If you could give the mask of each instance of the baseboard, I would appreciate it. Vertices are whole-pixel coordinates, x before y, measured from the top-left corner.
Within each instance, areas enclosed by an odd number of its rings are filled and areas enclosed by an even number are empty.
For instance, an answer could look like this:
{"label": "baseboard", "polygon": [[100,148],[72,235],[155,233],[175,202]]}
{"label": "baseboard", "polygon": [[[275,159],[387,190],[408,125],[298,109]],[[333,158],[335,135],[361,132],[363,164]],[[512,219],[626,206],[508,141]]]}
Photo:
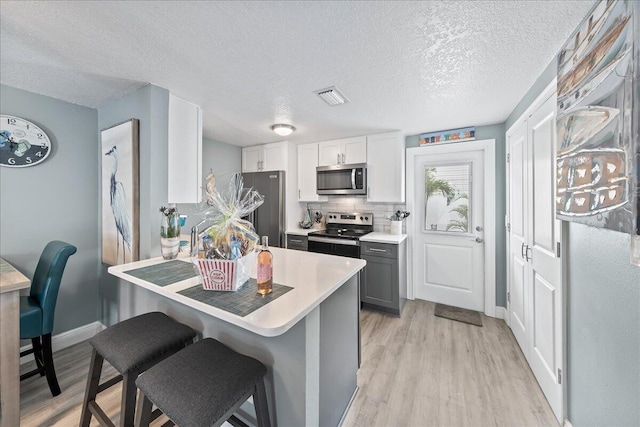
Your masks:
{"label": "baseboard", "polygon": [[572,427],[572,425],[568,419],[566,418],[565,418],[563,423],[563,427]]}
{"label": "baseboard", "polygon": [[[90,338],[105,328],[105,327],[101,322],[97,321],[62,333],[61,333],[52,337],[52,349],[54,352],[71,346],[81,342]],[[20,358],[20,363],[21,365],[30,361],[33,361],[33,355],[27,355]],[[32,348],[31,343],[20,348],[21,352]]]}

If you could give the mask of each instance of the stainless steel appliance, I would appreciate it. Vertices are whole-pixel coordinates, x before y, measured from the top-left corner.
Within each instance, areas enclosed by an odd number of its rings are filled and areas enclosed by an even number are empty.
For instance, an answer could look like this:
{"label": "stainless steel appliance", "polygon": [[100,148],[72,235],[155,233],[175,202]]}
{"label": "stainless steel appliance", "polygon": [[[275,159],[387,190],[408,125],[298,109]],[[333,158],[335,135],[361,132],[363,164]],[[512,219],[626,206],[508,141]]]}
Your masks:
{"label": "stainless steel appliance", "polygon": [[356,258],[360,258],[360,245],[359,238],[373,231],[373,213],[341,213],[329,212],[327,215],[326,229],[321,231],[313,232],[308,235],[308,251],[313,252]]}
{"label": "stainless steel appliance", "polygon": [[322,195],[366,195],[367,191],[367,166],[363,163],[358,164],[345,164],[316,167],[317,179],[317,194]]}
{"label": "stainless steel appliance", "polygon": [[277,247],[285,247],[285,171],[273,171],[268,172],[242,173],[245,188],[253,187],[257,191],[264,196],[264,203],[246,219],[250,221],[254,226],[259,236],[269,236],[269,245]]}

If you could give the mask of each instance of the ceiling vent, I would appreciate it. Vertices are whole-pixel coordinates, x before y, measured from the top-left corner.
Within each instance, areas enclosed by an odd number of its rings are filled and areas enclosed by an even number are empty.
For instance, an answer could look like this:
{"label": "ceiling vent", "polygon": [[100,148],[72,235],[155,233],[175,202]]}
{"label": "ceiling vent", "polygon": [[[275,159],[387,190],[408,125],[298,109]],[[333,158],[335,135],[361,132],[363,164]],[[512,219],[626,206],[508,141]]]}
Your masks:
{"label": "ceiling vent", "polygon": [[345,96],[337,87],[333,86],[331,87],[315,91],[314,92],[325,102],[330,106],[333,106],[343,104],[350,101]]}

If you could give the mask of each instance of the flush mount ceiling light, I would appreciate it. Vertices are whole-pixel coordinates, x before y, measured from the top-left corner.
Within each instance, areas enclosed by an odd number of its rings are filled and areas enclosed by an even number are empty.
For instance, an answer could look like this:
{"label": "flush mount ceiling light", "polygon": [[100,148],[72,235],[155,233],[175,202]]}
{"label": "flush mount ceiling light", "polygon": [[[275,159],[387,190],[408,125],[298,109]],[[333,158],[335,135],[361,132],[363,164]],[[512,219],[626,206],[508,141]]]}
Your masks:
{"label": "flush mount ceiling light", "polygon": [[337,87],[333,86],[327,88],[315,91],[313,92],[316,94],[325,102],[329,105],[332,106],[343,104],[349,102],[349,100]]}
{"label": "flush mount ceiling light", "polygon": [[294,126],[286,124],[275,124],[271,126],[271,128],[275,133],[281,136],[287,136],[293,133],[296,129]]}

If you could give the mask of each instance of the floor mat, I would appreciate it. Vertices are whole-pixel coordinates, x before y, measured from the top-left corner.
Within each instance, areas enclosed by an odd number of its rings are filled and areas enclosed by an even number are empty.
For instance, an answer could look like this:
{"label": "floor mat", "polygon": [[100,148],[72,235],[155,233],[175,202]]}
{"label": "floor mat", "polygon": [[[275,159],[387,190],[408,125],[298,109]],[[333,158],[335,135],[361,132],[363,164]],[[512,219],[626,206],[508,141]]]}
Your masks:
{"label": "floor mat", "polygon": [[435,307],[435,311],[434,315],[436,316],[445,318],[482,327],[482,319],[480,313],[476,311],[455,307],[437,303]]}

